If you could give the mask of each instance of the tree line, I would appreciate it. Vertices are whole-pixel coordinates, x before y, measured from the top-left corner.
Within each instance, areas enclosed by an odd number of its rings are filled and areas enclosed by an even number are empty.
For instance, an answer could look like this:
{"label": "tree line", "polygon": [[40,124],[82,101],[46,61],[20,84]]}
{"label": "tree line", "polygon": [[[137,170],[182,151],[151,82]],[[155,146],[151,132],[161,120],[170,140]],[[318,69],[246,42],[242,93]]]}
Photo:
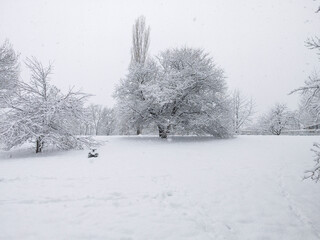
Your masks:
{"label": "tree line", "polygon": [[[300,129],[318,123],[319,111],[319,94],[316,90],[318,76],[311,76],[305,86],[294,91],[302,93],[300,106],[298,110],[292,111],[284,104],[277,104],[254,122],[255,106],[253,99],[245,95],[240,90],[228,91],[226,79],[223,69],[219,67],[210,54],[202,49],[184,47],[167,49],[154,56],[149,55],[150,37],[150,27],[146,25],[145,17],[141,16],[133,24],[132,35],[131,60],[126,74],[115,88],[114,96],[116,103],[114,107],[110,108],[101,105],[89,104],[90,94],[72,88],[65,93],[51,83],[53,65],[44,65],[34,57],[27,58],[24,62],[30,73],[30,82],[25,82],[19,77],[20,71],[19,54],[15,52],[8,40],[0,48],[0,141],[8,149],[26,142],[33,142],[37,152],[41,152],[44,146],[52,145],[61,149],[81,148],[96,144],[91,135],[104,135],[157,134],[162,138],[166,138],[170,135],[210,135],[222,138],[241,133],[245,129],[255,128],[262,132],[279,135],[289,129]],[[319,49],[319,39],[315,38],[308,41],[308,48]]]}

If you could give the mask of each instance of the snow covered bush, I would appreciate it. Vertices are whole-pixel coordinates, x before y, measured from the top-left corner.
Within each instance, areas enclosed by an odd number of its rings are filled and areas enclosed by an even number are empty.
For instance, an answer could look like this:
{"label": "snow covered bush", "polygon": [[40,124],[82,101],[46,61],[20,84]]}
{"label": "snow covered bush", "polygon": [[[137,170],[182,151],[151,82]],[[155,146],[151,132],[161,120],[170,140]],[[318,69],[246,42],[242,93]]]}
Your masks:
{"label": "snow covered bush", "polygon": [[18,82],[17,88],[12,98],[6,100],[7,107],[4,112],[3,116],[0,120],[0,138],[8,150],[15,146],[20,145],[26,142],[34,142],[36,146],[36,153],[41,152],[45,145],[53,145],[60,149],[64,149],[81,148],[85,145],[89,145],[93,143],[91,139],[84,137],[75,136],[75,123],[83,120],[83,104],[89,95],[71,90],[67,94],[62,93],[59,89],[50,83],[50,76],[52,69],[51,65],[45,67],[38,61],[34,58],[26,60],[26,65],[31,72],[31,79],[29,83],[22,82]]}
{"label": "snow covered bush", "polygon": [[[120,118],[125,119],[125,123],[132,121],[135,125],[141,121],[145,124],[154,124],[158,129],[160,138],[166,138],[168,134],[177,131],[192,134],[204,135],[208,134],[220,137],[225,137],[232,134],[232,118],[230,109],[231,107],[230,101],[227,96],[225,78],[222,70],[215,65],[211,57],[201,49],[195,49],[186,47],[167,50],[163,52],[153,60],[149,59],[143,66],[139,65],[133,65],[126,78],[122,80],[116,91],[117,107]],[[126,110],[128,105],[131,111],[121,111],[122,108]],[[136,77],[140,81],[133,81]],[[134,85],[139,83],[139,88]]]}

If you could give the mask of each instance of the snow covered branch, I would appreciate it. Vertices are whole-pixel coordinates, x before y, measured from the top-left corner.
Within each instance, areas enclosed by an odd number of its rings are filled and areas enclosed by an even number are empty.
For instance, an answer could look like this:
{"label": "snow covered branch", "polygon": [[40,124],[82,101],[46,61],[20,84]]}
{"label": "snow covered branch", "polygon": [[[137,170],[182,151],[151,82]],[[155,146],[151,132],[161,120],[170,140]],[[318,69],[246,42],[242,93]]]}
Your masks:
{"label": "snow covered branch", "polygon": [[305,174],[304,179],[310,178],[311,179],[317,182],[320,180],[320,144],[318,143],[314,143],[314,145],[315,149],[310,149],[315,153],[314,162],[315,160],[315,165],[313,169],[305,171],[306,175]]}

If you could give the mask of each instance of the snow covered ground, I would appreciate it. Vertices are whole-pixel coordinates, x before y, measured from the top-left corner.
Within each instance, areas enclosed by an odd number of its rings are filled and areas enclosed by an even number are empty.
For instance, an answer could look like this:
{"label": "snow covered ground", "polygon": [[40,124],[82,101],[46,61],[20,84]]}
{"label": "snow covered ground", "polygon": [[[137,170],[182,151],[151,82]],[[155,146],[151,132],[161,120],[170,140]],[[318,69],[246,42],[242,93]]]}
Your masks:
{"label": "snow covered ground", "polygon": [[154,137],[108,137],[100,138],[108,141],[99,149],[100,157],[95,159],[87,159],[87,151],[50,152],[36,155],[25,150],[14,150],[10,152],[0,152],[0,239],[158,239],[260,239],[287,239],[294,240],[309,239],[320,239],[320,185],[308,180],[302,181],[303,171],[313,166],[311,147],[313,142],[320,139],[315,136],[241,136],[233,139],[219,140],[208,138],[178,137],[164,140]]}

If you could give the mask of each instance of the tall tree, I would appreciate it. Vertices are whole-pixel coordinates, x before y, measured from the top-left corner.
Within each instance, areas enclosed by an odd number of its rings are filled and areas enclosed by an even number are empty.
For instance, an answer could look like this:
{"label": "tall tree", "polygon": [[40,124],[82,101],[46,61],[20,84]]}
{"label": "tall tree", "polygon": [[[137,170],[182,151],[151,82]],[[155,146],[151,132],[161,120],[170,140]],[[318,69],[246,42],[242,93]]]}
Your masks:
{"label": "tall tree", "polygon": [[29,83],[19,82],[17,91],[15,91],[14,97],[9,99],[6,103],[8,108],[3,119],[1,119],[0,128],[0,138],[2,138],[8,149],[26,142],[34,142],[36,146],[36,153],[41,152],[45,144],[48,145],[53,145],[60,149],[82,148],[85,145],[89,146],[92,142],[91,138],[79,137],[75,135],[74,123],[83,118],[83,105],[89,95],[77,91],[69,90],[67,94],[62,93],[59,89],[50,83],[50,76],[52,73],[52,65],[44,66],[35,58],[26,59],[26,65],[31,73],[31,80]]}
{"label": "tall tree", "polygon": [[19,76],[20,71],[19,68],[19,54],[18,54],[13,50],[12,46],[9,42],[7,39],[0,47],[0,107],[3,106],[5,100],[3,99],[10,96],[14,90],[17,84]]}
{"label": "tall tree", "polygon": [[[150,43],[150,27],[146,27],[145,16],[140,16],[135,22],[133,26],[132,35],[131,63],[131,71],[134,71],[134,76],[135,76],[132,80],[137,82],[136,87],[140,94],[136,95],[137,97],[136,101],[140,103],[144,101],[143,93],[140,89],[144,82],[143,77],[139,76],[139,75],[143,74],[145,65],[148,55],[148,51]],[[144,122],[144,117],[136,114],[136,120],[135,122],[137,135],[141,134],[142,129]]]}
{"label": "tall tree", "polygon": [[137,20],[136,18],[135,24],[133,25],[132,36],[132,40],[131,59],[132,63],[144,64],[146,60],[148,55],[148,51],[150,43],[150,27],[146,27],[145,18],[144,16],[140,16]]}

